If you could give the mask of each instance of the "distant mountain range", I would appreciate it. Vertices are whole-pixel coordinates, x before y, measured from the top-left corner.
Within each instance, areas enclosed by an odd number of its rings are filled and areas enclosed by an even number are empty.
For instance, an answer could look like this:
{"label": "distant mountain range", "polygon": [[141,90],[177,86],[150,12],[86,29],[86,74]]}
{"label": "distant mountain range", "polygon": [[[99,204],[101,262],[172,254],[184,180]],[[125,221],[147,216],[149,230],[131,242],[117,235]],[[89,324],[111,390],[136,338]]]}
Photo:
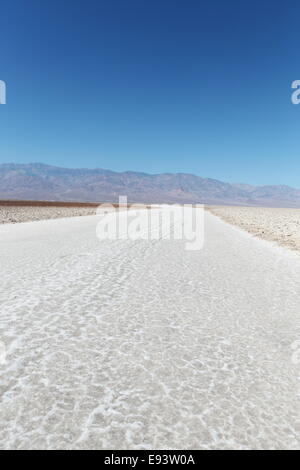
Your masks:
{"label": "distant mountain range", "polygon": [[25,199],[38,200],[99,202],[104,201],[114,202],[118,201],[119,194],[127,196],[129,202],[156,203],[195,203],[218,204],[247,205],[278,207],[300,207],[300,190],[285,186],[277,185],[271,186],[253,186],[245,184],[232,184],[208,178],[204,178],[192,174],[178,173],[151,174],[128,171],[120,173],[102,169],[70,169],[51,166],[39,163],[31,164],[0,164],[0,199]]}

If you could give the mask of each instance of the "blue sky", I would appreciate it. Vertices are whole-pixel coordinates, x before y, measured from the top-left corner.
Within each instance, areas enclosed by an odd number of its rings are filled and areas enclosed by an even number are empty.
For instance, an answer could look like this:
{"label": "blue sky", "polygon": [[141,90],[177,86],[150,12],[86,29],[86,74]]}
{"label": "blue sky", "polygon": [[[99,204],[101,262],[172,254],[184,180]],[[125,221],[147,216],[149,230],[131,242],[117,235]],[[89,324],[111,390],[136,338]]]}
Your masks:
{"label": "blue sky", "polygon": [[255,184],[287,184],[300,187],[300,161],[299,154],[300,106],[291,105],[291,82],[300,78],[298,5],[290,1],[190,1],[144,0],[24,1],[12,1],[1,5],[0,34],[1,53],[0,78],[7,83],[7,105],[0,105],[0,162],[39,162],[68,167],[101,167],[118,171],[131,170],[150,172],[187,172],[232,182],[245,182]]}

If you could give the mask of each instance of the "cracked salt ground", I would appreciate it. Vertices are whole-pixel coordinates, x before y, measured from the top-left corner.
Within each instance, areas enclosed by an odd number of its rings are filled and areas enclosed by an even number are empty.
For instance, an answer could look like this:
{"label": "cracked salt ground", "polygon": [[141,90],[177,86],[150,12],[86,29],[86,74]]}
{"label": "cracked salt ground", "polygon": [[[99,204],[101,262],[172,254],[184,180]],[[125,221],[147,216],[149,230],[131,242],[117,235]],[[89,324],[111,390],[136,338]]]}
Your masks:
{"label": "cracked salt ground", "polygon": [[100,241],[95,237],[96,217],[55,220],[0,227],[1,284],[0,289],[0,340],[5,344],[6,360],[0,364],[0,447],[6,449],[75,448],[140,449],[299,448],[299,364],[293,364],[291,344],[299,339],[300,261],[294,254],[253,238],[207,213],[205,217],[205,244],[202,251],[185,252],[184,241],[161,240],[145,241]]}

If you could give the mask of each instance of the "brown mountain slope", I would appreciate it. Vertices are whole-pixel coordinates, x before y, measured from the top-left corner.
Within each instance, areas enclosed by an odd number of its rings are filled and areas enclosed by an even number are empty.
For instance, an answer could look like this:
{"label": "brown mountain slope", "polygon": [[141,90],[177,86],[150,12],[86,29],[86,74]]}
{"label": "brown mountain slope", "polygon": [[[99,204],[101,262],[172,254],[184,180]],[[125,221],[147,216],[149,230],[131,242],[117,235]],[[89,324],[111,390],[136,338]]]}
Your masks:
{"label": "brown mountain slope", "polygon": [[300,207],[300,190],[285,186],[264,186],[258,187],[241,184],[231,184],[208,178],[204,178],[190,174],[148,174],[129,171],[121,173],[100,169],[68,169],[37,163],[33,164],[0,164],[0,199],[21,199],[67,201],[108,201],[117,202],[119,195],[126,195],[131,202],[199,203],[216,204],[257,205],[284,207]]}

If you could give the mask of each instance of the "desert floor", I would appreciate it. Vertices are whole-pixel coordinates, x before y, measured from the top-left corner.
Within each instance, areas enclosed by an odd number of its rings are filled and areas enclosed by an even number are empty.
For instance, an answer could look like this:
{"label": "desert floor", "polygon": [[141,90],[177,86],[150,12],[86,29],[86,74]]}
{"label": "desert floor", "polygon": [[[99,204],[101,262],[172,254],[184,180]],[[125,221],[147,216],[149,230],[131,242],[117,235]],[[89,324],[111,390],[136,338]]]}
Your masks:
{"label": "desert floor", "polygon": [[29,202],[24,201],[12,202],[6,202],[0,201],[0,224],[15,223],[34,221],[40,220],[82,216],[87,215],[94,215],[97,208],[96,204],[65,203]]}
{"label": "desert floor", "polygon": [[211,212],[229,223],[233,224],[262,239],[271,241],[294,250],[300,251],[300,209],[276,208],[244,207],[238,206],[207,206],[206,208]]}
{"label": "desert floor", "polygon": [[17,224],[3,224],[0,228],[1,283],[0,288],[0,342],[2,354],[0,364],[0,447],[4,449],[281,449],[299,449],[300,376],[299,351],[300,262],[297,254],[253,237],[206,212],[204,221],[205,245],[200,251],[185,251],[185,241],[160,238],[151,240],[99,240],[96,236],[97,217],[92,216]]}

